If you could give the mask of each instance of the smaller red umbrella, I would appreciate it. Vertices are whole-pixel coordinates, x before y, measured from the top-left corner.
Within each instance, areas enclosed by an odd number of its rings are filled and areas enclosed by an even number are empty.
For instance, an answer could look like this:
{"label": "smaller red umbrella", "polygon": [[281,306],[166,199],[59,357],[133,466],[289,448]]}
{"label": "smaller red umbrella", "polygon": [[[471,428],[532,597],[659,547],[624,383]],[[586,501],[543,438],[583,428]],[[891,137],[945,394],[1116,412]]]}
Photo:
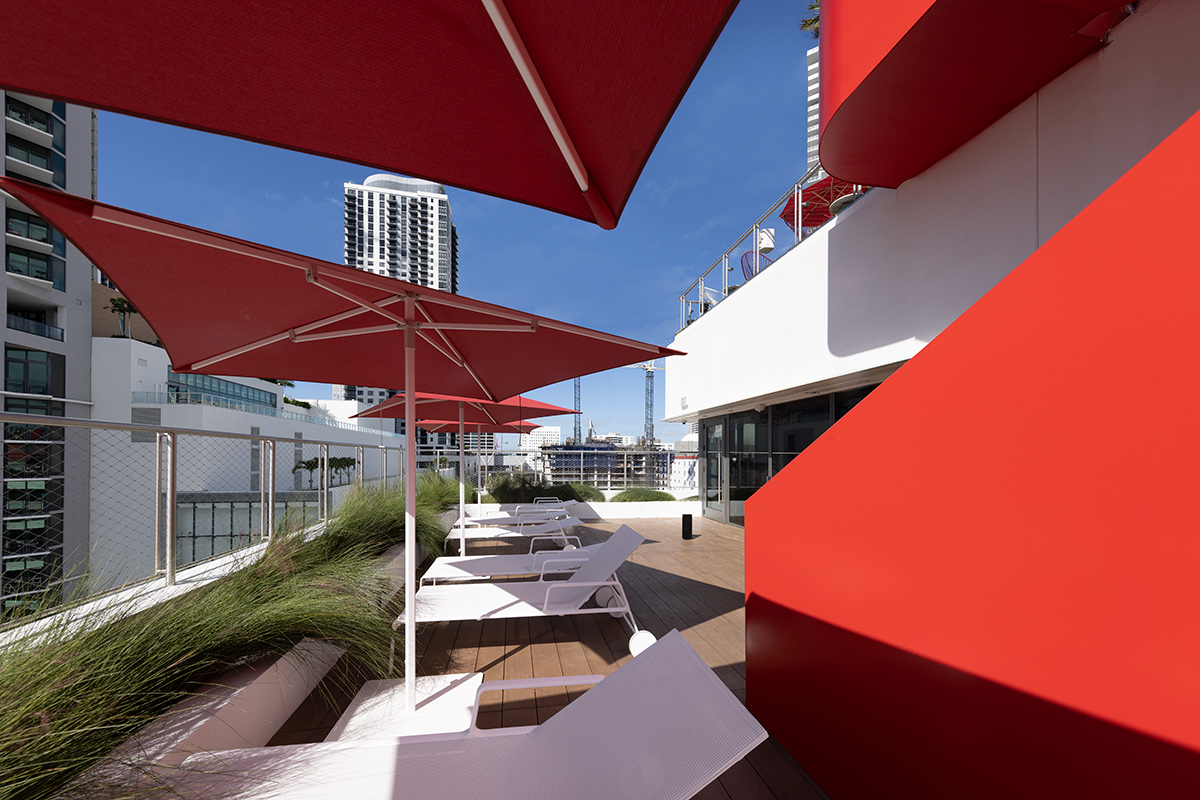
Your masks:
{"label": "smaller red umbrella", "polygon": [[795,232],[798,227],[805,228],[818,227],[830,219],[833,214],[830,207],[839,198],[861,192],[863,187],[828,176],[800,189],[800,211],[796,206],[796,197],[795,193],[788,200],[779,216]]}
{"label": "smaller red umbrella", "polygon": [[[465,486],[461,472],[464,461],[464,423],[461,419],[456,421],[450,420],[422,420],[416,423],[418,427],[433,432],[437,432],[457,430],[459,434],[460,498],[458,527],[460,531],[459,553],[465,552],[465,541],[462,540],[465,523]],[[483,433],[528,433],[540,426],[535,423],[520,420],[504,423],[474,421],[465,426],[479,435]],[[461,410],[466,404],[457,404]],[[567,409],[565,413],[575,413]],[[402,401],[398,407],[403,408]],[[360,416],[366,415],[364,411]]]}
{"label": "smaller red umbrella", "polygon": [[[431,393],[415,392],[414,397],[417,419],[453,420],[461,417],[463,422],[501,423],[546,416],[579,413],[575,410],[518,396],[495,402],[487,402],[476,399]],[[404,394],[400,393],[357,414],[352,418],[404,418]]]}
{"label": "smaller red umbrella", "polygon": [[[528,433],[540,426],[536,423],[525,421],[518,421],[507,423],[467,423],[468,432],[487,433]],[[418,427],[431,432],[447,432],[458,429],[459,421],[443,420],[423,420],[416,423]]]}

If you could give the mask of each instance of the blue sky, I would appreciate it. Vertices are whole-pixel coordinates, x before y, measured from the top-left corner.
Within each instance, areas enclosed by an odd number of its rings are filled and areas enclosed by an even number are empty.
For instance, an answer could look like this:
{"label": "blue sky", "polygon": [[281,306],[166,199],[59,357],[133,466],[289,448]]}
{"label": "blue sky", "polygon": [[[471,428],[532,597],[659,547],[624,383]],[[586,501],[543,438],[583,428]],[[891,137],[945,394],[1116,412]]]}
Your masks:
{"label": "blue sky", "polygon": [[[805,53],[815,42],[797,27],[808,3],[746,1],[738,7],[683,100],[650,159],[615,231],[529,207],[453,188],[447,190],[460,240],[460,290],[462,294],[632,338],[669,346],[679,325],[679,295],[803,173],[805,154]],[[374,169],[101,112],[99,198],[104,202],[340,263],[342,259],[342,184],[363,181]],[[644,425],[644,372],[623,368],[582,378],[582,426],[591,418],[598,432],[641,435]],[[676,441],[686,432],[681,424],[657,422],[664,416],[663,371],[656,372],[655,431],[660,440]],[[533,398],[570,407],[574,402],[571,382],[529,392]],[[328,399],[329,386],[301,383],[289,395]],[[547,418],[570,436],[570,417]],[[670,46],[670,31],[664,31],[663,46]]]}

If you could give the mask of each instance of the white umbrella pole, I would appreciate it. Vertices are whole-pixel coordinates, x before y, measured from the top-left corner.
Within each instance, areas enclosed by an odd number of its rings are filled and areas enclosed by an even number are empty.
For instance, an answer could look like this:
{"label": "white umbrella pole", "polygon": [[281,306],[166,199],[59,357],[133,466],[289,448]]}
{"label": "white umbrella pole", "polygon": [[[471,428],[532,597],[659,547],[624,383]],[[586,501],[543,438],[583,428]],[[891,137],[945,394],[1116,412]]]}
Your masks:
{"label": "white umbrella pole", "polygon": [[[415,359],[416,355],[415,332],[411,325],[405,328],[404,344],[405,352],[405,456],[406,460],[405,491],[405,688],[406,709],[410,713],[415,713],[416,697],[416,632],[415,609],[416,557],[416,461],[414,421],[415,417]],[[414,301],[411,296],[406,301],[406,318],[415,319]]]}
{"label": "white umbrella pole", "polygon": [[458,470],[460,482],[459,493],[459,509],[460,513],[458,525],[459,525],[460,537],[459,556],[465,555],[465,444],[464,402],[458,401],[459,416],[458,439],[459,449]]}

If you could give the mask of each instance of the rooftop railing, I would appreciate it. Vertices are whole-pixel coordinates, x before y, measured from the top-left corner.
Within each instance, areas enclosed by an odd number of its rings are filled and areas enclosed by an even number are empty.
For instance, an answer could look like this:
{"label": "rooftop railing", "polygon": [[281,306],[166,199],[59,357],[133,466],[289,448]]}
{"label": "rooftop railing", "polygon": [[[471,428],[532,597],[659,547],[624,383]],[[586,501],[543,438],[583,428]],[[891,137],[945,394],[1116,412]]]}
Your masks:
{"label": "rooftop railing", "polygon": [[[797,181],[680,295],[680,331],[725,299],[742,285],[755,277],[771,264],[825,224],[828,218],[817,225],[804,226],[805,216],[819,195],[813,189],[830,177],[817,164]],[[820,201],[828,210],[830,219],[862,195],[865,187],[855,186],[837,198],[821,197]]]}
{"label": "rooftop railing", "polygon": [[173,585],[176,570],[260,544],[285,522],[292,526],[315,524],[335,512],[353,484],[400,481],[404,455],[399,447],[351,445],[343,442],[262,436],[24,414],[0,413],[4,444],[2,525],[4,536],[0,573],[0,621],[65,600],[82,600],[155,577]]}

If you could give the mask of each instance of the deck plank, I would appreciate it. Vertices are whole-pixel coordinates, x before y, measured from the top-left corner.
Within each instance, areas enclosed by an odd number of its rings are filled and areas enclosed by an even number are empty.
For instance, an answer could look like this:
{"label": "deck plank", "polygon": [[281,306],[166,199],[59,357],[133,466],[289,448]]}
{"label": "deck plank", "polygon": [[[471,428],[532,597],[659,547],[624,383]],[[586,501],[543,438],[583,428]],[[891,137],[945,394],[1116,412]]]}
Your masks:
{"label": "deck plank", "polygon": [[[660,636],[677,627],[710,667],[744,703],[745,699],[744,533],[737,528],[698,518],[694,520],[695,539],[682,541],[678,518],[628,521],[629,525],[648,539],[618,571],[640,627]],[[603,613],[530,620],[488,620],[481,622],[439,623],[427,626],[419,638],[422,672],[441,662],[457,671],[481,671],[487,680],[597,673],[605,676],[630,659],[626,623]],[[700,800],[829,800],[796,762],[771,738],[694,796]],[[540,724],[590,687],[576,686],[560,689],[485,694],[479,720],[480,727]],[[600,543],[625,522],[594,521],[576,529],[584,544]],[[474,553],[513,551],[511,543],[486,543],[470,549]]]}

